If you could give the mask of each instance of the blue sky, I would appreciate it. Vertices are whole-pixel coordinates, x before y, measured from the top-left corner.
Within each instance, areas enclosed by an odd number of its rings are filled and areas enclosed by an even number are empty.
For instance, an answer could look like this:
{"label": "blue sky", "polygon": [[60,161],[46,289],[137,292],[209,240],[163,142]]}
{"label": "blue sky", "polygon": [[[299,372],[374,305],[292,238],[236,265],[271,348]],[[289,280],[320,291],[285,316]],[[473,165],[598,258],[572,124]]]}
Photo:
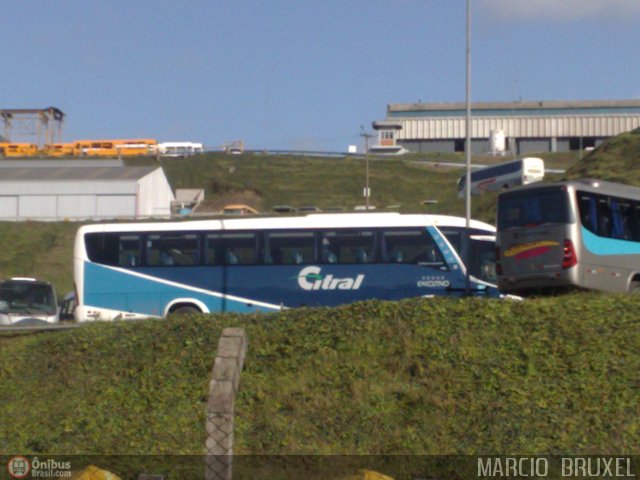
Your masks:
{"label": "blue sky", "polygon": [[[89,1],[9,0],[3,3],[1,37],[3,52],[0,108],[42,108],[55,105],[67,114],[62,139],[151,137],[163,141],[199,141],[214,149],[226,142],[241,138],[249,149],[295,149],[345,152],[349,143],[361,146],[360,125],[371,131],[371,121],[385,119],[387,103],[465,101],[465,0],[171,0]],[[640,97],[640,63],[637,54],[640,43],[640,0],[472,0],[472,101],[628,99]]]}

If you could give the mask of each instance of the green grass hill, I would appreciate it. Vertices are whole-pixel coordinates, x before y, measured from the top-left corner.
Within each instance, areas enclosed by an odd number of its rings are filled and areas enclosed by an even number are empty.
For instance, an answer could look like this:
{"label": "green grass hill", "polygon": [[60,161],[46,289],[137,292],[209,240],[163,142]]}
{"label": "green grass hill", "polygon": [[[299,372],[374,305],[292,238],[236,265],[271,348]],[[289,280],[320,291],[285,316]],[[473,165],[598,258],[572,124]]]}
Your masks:
{"label": "green grass hill", "polygon": [[593,178],[612,181],[631,185],[640,186],[640,128],[636,130],[613,137],[588,154],[566,172],[566,178]]}
{"label": "green grass hill", "polygon": [[372,301],[331,309],[298,309],[270,315],[225,315],[91,325],[71,331],[0,338],[0,402],[3,412],[0,429],[0,452],[64,454],[202,454],[205,435],[204,424],[209,377],[220,332],[226,326],[242,326],[247,331],[249,346],[237,403],[237,454],[601,454],[640,454],[640,325],[637,313],[640,303],[636,297],[579,294],[519,302],[479,299],[415,299],[392,303]]}

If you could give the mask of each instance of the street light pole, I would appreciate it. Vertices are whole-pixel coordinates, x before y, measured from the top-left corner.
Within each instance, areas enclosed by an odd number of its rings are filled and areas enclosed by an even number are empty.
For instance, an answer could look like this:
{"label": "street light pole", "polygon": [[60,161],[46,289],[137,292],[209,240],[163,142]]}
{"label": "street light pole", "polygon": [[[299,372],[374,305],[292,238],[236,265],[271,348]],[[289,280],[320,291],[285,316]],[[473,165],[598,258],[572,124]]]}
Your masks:
{"label": "street light pole", "polygon": [[[470,0],[466,0],[466,123],[465,127],[466,131],[466,145],[465,149],[466,159],[465,198],[466,208],[466,231],[465,242],[466,246],[465,251],[465,256],[469,256],[470,244],[471,209],[471,132],[472,127],[471,122],[471,42],[470,27],[471,21],[470,4]],[[464,262],[467,264],[466,277],[466,293],[470,293],[470,282],[469,263],[467,258]]]}
{"label": "street light pole", "polygon": [[370,207],[370,200],[369,177],[369,165],[368,142],[368,138],[366,143],[365,162],[365,190],[366,210],[368,211]]}
{"label": "street light pole", "polygon": [[360,136],[364,137],[365,141],[365,187],[364,191],[366,210],[368,211],[370,208],[370,198],[369,175],[369,139],[375,135],[365,132],[362,126]]}

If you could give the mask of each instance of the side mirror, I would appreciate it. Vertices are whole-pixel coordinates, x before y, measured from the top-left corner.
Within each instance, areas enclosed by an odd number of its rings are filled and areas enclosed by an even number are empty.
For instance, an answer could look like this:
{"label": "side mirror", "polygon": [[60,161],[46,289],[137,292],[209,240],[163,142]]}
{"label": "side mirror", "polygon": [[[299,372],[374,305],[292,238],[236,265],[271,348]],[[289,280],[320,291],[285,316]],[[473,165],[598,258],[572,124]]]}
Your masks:
{"label": "side mirror", "polygon": [[5,313],[5,314],[9,312],[9,305],[7,301],[0,300],[0,313]]}

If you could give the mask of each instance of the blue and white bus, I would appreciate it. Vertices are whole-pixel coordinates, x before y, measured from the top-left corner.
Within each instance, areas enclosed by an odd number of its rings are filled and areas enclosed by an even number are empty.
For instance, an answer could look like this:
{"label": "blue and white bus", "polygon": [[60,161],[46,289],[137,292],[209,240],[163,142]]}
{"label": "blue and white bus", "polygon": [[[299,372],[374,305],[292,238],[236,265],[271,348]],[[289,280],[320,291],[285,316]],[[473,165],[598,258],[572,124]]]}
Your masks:
{"label": "blue and white bus", "polygon": [[[471,195],[478,195],[488,191],[498,191],[508,189],[517,186],[530,184],[543,180],[545,169],[543,160],[535,157],[527,157],[520,159],[496,165],[484,167],[471,172]],[[466,190],[466,175],[462,175],[458,181],[458,196],[464,199]]]}
{"label": "blue and white bus", "polygon": [[599,180],[585,179],[522,187],[500,194],[498,201],[498,257],[497,262],[498,284],[502,291],[523,293],[529,291],[575,288],[623,293],[628,292],[640,293],[640,188]]}
{"label": "blue and white bus", "polygon": [[434,215],[404,215],[396,213],[354,213],[350,214],[312,214],[296,217],[228,218],[180,222],[101,224],[80,227],[75,240],[74,273],[78,305],[74,313],[78,321],[138,318],[190,312],[238,312],[271,311],[300,306],[332,306],[367,299],[393,300],[415,296],[460,295],[465,294],[468,265],[471,294],[499,296],[495,284],[495,227],[472,220],[468,251],[461,253],[466,231],[464,218]]}

